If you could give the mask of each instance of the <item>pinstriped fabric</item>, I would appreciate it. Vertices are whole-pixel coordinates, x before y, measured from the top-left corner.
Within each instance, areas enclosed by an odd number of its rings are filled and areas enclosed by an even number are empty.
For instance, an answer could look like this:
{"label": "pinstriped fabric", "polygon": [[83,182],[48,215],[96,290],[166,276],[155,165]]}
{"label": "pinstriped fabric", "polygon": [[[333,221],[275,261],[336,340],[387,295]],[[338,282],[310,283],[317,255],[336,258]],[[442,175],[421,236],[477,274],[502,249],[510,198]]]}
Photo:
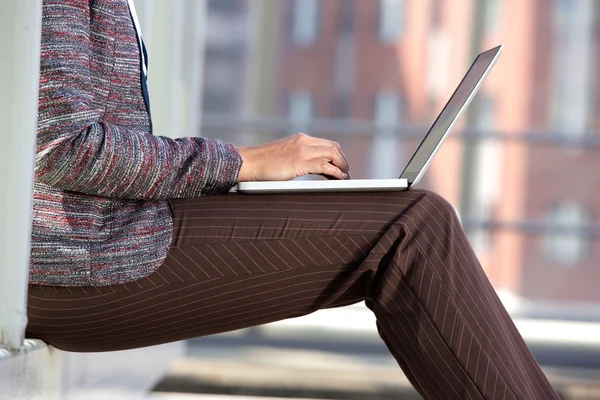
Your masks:
{"label": "pinstriped fabric", "polygon": [[165,258],[172,236],[172,220],[166,200],[227,191],[236,181],[242,159],[232,144],[201,138],[172,139],[152,135],[150,122],[143,96],[140,77],[140,51],[126,0],[43,0],[39,111],[35,173],[33,221],[30,280],[34,283],[60,285],[107,285],[135,280],[154,272]]}
{"label": "pinstriped fabric", "polygon": [[75,351],[102,351],[132,348],[222,332],[307,314],[319,309],[345,305],[364,300],[376,316],[378,332],[411,382],[423,397],[429,399],[557,399],[556,395],[526,346],[488,281],[465,237],[451,206],[432,192],[413,190],[401,193],[321,194],[248,196],[231,194],[175,201],[175,236],[168,255],[161,267],[146,278],[124,284],[93,288],[75,288],[32,286],[29,299],[29,336],[42,338],[58,348]]}

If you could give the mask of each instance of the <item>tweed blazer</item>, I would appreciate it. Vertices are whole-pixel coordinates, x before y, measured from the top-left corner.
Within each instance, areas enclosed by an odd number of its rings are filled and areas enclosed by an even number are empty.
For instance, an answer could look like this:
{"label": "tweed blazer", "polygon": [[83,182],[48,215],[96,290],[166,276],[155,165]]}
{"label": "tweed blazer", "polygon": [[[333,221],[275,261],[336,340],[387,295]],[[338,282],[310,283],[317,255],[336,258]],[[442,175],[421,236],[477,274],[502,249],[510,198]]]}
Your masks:
{"label": "tweed blazer", "polygon": [[172,139],[152,134],[150,119],[142,91],[140,52],[136,33],[126,0],[43,0],[39,110],[33,203],[30,282],[34,284],[69,286],[103,286],[136,280],[154,272],[165,258],[172,239],[173,222],[167,199],[201,196],[229,190],[236,182],[242,160],[234,146],[221,141],[195,137]]}

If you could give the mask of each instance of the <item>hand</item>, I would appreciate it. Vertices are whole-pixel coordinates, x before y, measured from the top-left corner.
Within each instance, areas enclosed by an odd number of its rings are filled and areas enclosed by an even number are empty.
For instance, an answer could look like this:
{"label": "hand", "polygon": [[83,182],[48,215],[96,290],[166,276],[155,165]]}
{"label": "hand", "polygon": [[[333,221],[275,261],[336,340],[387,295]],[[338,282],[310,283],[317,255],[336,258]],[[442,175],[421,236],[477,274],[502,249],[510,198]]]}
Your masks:
{"label": "hand", "polygon": [[244,160],[239,174],[238,181],[278,181],[289,180],[309,174],[318,174],[337,179],[349,179],[349,165],[338,143],[328,140],[311,137],[302,133],[258,146],[243,147],[237,148]]}

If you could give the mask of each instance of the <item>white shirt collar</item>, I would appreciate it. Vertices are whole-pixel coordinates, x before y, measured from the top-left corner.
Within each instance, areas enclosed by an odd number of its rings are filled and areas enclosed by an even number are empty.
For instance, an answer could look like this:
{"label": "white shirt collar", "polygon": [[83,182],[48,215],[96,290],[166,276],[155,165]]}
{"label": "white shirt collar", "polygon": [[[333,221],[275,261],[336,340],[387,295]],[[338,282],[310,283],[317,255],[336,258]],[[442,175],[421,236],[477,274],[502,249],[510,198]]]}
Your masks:
{"label": "white shirt collar", "polygon": [[141,55],[143,73],[147,76],[147,72],[145,56],[143,51],[142,36],[139,22],[135,7],[134,0],[128,0],[128,4],[133,21],[134,25],[137,35],[138,43]]}

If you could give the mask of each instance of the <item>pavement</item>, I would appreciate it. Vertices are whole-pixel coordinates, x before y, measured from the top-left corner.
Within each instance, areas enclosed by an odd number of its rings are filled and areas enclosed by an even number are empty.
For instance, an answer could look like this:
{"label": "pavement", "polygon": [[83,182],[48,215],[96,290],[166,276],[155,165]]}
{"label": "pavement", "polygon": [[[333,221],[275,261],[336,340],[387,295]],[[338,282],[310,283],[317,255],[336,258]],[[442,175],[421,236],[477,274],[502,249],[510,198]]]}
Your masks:
{"label": "pavement", "polygon": [[[235,400],[248,399],[240,396],[266,396],[270,398],[361,400],[420,399],[377,335],[374,317],[362,304],[337,309],[320,311],[307,316],[220,335],[196,339],[189,341],[186,357],[174,362],[166,376],[154,389],[160,392],[205,393],[200,399],[228,400],[210,395],[233,395]],[[587,359],[575,355],[580,353],[596,363],[599,359],[596,353],[600,339],[600,324],[537,320],[519,320],[517,325],[530,344],[545,351],[537,353],[542,356],[547,355],[547,348],[562,348],[567,356],[550,354],[553,360],[569,361],[558,367],[546,367],[545,371],[565,400],[600,400],[600,368],[576,368],[568,363],[580,364]]]}
{"label": "pavement", "polygon": [[156,391],[200,393],[210,393],[226,395],[264,396],[285,398],[385,400],[392,399],[415,399],[419,398],[390,355],[347,354],[335,353],[319,350],[249,346],[211,346],[194,346],[187,357],[173,363],[167,375],[155,389]]}

